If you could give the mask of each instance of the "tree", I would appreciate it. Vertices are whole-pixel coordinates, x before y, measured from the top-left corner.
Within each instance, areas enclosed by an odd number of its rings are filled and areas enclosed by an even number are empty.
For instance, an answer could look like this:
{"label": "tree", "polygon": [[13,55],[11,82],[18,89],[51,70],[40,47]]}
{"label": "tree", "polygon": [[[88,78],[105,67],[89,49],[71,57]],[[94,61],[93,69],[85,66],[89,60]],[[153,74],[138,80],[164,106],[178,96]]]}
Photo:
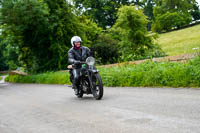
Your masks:
{"label": "tree", "polygon": [[1,23],[6,25],[2,32],[9,31],[11,32],[9,34],[13,36],[13,42],[18,46],[19,50],[19,59],[27,70],[30,72],[38,72],[48,70],[56,70],[65,68],[67,63],[67,52],[71,44],[69,43],[72,36],[77,34],[82,31],[78,26],[78,20],[71,10],[71,6],[67,4],[66,0],[58,0],[53,2],[50,0],[19,0],[17,1],[9,0],[2,1],[1,16]]}
{"label": "tree", "polygon": [[77,8],[81,10],[84,15],[88,16],[101,27],[105,29],[107,28],[105,27],[112,27],[114,24],[117,18],[117,12],[118,8],[119,8],[123,5],[130,5],[132,2],[132,4],[141,5],[141,4],[140,0],[94,0],[73,0],[76,7]]}
{"label": "tree", "polygon": [[0,66],[1,66],[1,70],[9,70],[7,69],[12,70],[17,69],[17,66],[21,65],[20,64],[18,60],[19,54],[18,47],[14,45],[13,41],[12,40],[13,36],[11,35],[5,34],[5,33],[0,35],[0,52],[1,58],[0,56],[1,60],[0,58],[1,65]]}
{"label": "tree", "polygon": [[50,0],[16,0],[18,1],[10,0],[1,0],[2,9],[1,7],[0,24],[4,25],[2,33],[6,35],[12,36],[10,45],[14,48],[17,48],[19,52],[18,55],[18,59],[21,65],[26,68],[28,72],[38,72],[65,69],[68,63],[67,57],[67,53],[71,45],[70,41],[72,36],[77,35],[81,36],[84,42],[87,46],[91,46],[92,43],[95,39],[101,32],[102,29],[97,26],[97,24],[90,20],[84,15],[78,16],[72,6],[67,3],[66,0],[58,0],[54,1]]}
{"label": "tree", "polygon": [[163,31],[161,30],[169,31],[175,28],[179,28],[190,23],[191,21],[191,17],[185,14],[184,14],[177,12],[166,12],[166,13],[158,17],[157,18],[152,28],[154,29],[152,30],[159,31]]}
{"label": "tree", "polygon": [[80,16],[78,16],[80,26],[79,24],[79,28],[83,29],[82,30],[81,37],[83,41],[84,45],[88,46],[89,47],[93,47],[93,44],[94,42],[102,31],[102,28],[98,27],[98,25],[87,17],[88,16],[82,15]]}
{"label": "tree", "polygon": [[[175,0],[177,1],[171,0],[156,0],[156,5],[154,8],[154,15],[155,19],[153,23],[153,30],[159,32],[163,30],[170,30],[174,28],[179,28],[184,26],[188,24],[192,21],[192,16],[191,18],[190,10],[192,10],[192,6],[195,2],[195,0],[187,1],[189,0]],[[168,20],[166,21],[161,21],[163,20]],[[169,22],[172,24],[167,24]],[[169,20],[170,19],[172,20]],[[179,21],[181,22],[178,22]],[[166,27],[167,26],[169,27]]]}
{"label": "tree", "polygon": [[[38,47],[40,47],[41,49],[46,49],[43,44],[43,39],[39,40],[39,37],[44,36],[45,36],[45,32],[49,31],[48,30],[48,25],[47,27],[48,19],[45,17],[48,16],[48,10],[47,6],[43,3],[42,2],[40,3],[36,0],[15,1],[9,0],[5,0],[7,1],[3,1],[2,5],[1,14],[1,23],[6,25],[3,30],[3,34],[4,33],[9,31],[8,35],[9,35],[13,36],[13,43],[18,45],[17,46],[19,47],[20,55],[20,59],[28,70],[31,71],[33,68],[34,63],[34,59],[38,54],[42,54],[42,52],[39,52]],[[43,53],[47,52],[44,50]]]}
{"label": "tree", "polygon": [[[67,58],[67,52],[71,46],[70,41],[72,36],[76,35],[80,35],[82,33],[82,29],[78,27],[80,26],[78,18],[72,12],[72,7],[65,1],[67,0],[58,0],[54,1],[50,0],[44,0],[45,4],[46,2],[49,9],[49,14],[48,19],[49,21],[48,26],[50,30],[50,32],[48,34],[49,36],[47,44],[49,44],[49,50],[50,56],[51,60],[47,59],[45,59],[43,63],[47,69],[48,70],[65,69],[68,62]],[[52,68],[48,68],[48,66],[52,66]]]}
{"label": "tree", "polygon": [[135,6],[122,6],[118,11],[117,16],[119,17],[118,18],[114,26],[112,27],[111,32],[115,35],[114,37],[120,41],[121,51],[122,51],[121,56],[121,60],[126,60],[124,61],[138,59],[138,58],[146,55],[144,54],[148,52],[147,51],[154,48],[156,46],[154,45],[152,36],[148,35],[147,28],[147,26],[146,28],[148,22],[147,18],[144,14],[142,10]]}
{"label": "tree", "polygon": [[193,16],[193,20],[199,20],[200,18],[200,10],[197,2],[196,1],[193,5],[193,10],[191,12],[192,18]]}
{"label": "tree", "polygon": [[155,5],[155,0],[145,0],[143,1],[144,9],[144,14],[149,17],[148,18],[149,21],[147,27],[148,30],[151,30],[152,21],[154,20],[153,9]]}
{"label": "tree", "polygon": [[1,38],[0,40],[0,71],[8,70],[8,64],[6,62],[5,55],[4,57],[4,52],[6,48],[5,49],[5,45],[3,45],[2,40]]}

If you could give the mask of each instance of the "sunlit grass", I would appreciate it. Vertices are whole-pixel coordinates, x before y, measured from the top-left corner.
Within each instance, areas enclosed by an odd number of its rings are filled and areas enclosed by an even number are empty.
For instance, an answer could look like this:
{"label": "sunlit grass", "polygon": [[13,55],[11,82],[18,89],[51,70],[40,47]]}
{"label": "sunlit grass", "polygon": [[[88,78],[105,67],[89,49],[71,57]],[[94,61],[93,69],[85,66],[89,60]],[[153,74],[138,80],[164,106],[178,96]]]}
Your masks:
{"label": "sunlit grass", "polygon": [[33,75],[24,76],[14,75],[9,75],[6,79],[6,81],[12,82],[23,83],[34,83],[51,84],[70,84],[69,75],[67,71],[65,72],[58,71],[60,72],[49,72]]}
{"label": "sunlit grass", "polygon": [[200,50],[200,25],[197,25],[192,27],[180,30],[167,33],[161,34],[160,34],[158,39],[157,40],[162,49],[169,55],[171,56],[175,55],[186,54],[194,53],[197,51],[193,49],[195,48],[199,48]]}

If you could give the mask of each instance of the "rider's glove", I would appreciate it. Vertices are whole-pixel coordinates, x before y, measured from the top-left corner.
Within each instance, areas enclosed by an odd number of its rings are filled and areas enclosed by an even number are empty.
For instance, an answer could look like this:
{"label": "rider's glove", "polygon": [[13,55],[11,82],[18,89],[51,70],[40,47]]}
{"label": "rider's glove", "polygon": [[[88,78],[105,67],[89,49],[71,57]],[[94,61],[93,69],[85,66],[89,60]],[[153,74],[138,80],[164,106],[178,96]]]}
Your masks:
{"label": "rider's glove", "polygon": [[75,59],[74,64],[80,64],[81,62],[77,60],[76,61]]}

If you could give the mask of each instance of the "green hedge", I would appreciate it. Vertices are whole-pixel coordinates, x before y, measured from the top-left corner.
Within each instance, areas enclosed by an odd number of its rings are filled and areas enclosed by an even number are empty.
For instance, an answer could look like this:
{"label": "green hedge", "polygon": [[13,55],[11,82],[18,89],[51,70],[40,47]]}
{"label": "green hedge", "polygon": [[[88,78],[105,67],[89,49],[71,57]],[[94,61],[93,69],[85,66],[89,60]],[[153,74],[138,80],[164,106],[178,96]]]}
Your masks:
{"label": "green hedge", "polygon": [[[187,63],[169,62],[156,63],[151,61],[137,65],[126,65],[109,68],[99,68],[100,72],[104,85],[105,86],[128,86],[132,87],[143,86],[154,86],[181,87],[200,87],[200,57],[198,57]],[[6,81],[12,82],[25,83],[36,83],[59,84],[71,84],[69,80],[69,76],[68,72],[48,72],[50,73],[38,74],[39,75],[22,76],[12,75],[7,78]]]}

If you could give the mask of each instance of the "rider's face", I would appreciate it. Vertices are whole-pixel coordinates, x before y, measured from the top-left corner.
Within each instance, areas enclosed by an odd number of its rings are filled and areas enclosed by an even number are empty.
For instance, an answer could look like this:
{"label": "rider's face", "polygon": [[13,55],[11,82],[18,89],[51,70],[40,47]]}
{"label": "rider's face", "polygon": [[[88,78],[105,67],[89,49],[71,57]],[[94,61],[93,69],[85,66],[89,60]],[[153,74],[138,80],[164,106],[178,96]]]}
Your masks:
{"label": "rider's face", "polygon": [[74,43],[76,47],[80,47],[80,42],[76,42]]}

